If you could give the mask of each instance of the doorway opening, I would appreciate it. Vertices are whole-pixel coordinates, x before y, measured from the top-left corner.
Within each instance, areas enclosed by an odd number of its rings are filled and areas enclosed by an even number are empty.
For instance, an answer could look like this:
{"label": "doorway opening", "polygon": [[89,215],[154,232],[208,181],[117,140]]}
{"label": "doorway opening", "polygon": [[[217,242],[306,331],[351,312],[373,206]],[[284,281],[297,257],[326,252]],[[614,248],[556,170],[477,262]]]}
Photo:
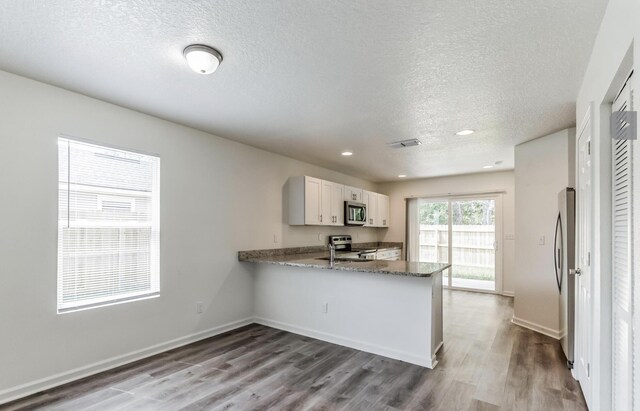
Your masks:
{"label": "doorway opening", "polygon": [[418,247],[417,260],[423,262],[451,263],[452,267],[443,273],[443,284],[445,288],[487,292],[501,292],[501,285],[498,243],[499,233],[501,225],[500,198],[496,196],[476,196],[474,197],[458,197],[434,199],[418,199],[417,210],[418,215],[416,223],[420,226],[412,231],[418,236],[415,240]]}

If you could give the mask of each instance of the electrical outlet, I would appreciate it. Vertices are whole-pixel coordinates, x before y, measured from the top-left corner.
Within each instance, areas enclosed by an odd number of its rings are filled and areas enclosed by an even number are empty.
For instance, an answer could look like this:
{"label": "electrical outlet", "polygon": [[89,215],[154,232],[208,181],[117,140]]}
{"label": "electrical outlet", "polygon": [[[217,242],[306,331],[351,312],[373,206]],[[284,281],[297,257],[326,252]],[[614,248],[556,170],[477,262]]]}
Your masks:
{"label": "electrical outlet", "polygon": [[545,236],[543,235],[544,236],[540,236],[539,241],[539,245],[545,245]]}
{"label": "electrical outlet", "polygon": [[328,312],[328,303],[326,302],[324,303],[323,304],[322,309],[324,314],[327,314]]}
{"label": "electrical outlet", "polygon": [[196,313],[198,314],[202,314],[204,310],[203,302],[197,302],[196,305]]}
{"label": "electrical outlet", "polygon": [[322,241],[323,240],[322,235],[321,233],[318,233],[317,238],[318,236],[318,241]]}

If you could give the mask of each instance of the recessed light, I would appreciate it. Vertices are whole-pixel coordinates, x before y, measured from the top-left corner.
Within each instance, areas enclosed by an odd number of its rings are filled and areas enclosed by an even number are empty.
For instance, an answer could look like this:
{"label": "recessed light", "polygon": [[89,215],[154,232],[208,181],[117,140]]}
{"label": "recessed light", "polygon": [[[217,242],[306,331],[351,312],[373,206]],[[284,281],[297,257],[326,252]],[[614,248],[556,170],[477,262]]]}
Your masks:
{"label": "recessed light", "polygon": [[485,169],[489,169],[495,167],[492,165],[486,165],[481,168]]}
{"label": "recessed light", "polygon": [[196,44],[197,45],[190,45],[184,49],[183,54],[190,68],[197,73],[202,74],[211,74],[216,70],[223,60],[222,55],[216,50],[208,46]]}
{"label": "recessed light", "polygon": [[408,176],[404,174],[401,174],[397,176],[400,178],[405,178]]}
{"label": "recessed light", "polygon": [[353,154],[353,153],[349,151],[345,151],[340,154],[343,156],[352,156]]}
{"label": "recessed light", "polygon": [[463,136],[469,135],[474,133],[476,131],[469,129],[465,129],[460,131],[459,131],[455,133],[456,135]]}

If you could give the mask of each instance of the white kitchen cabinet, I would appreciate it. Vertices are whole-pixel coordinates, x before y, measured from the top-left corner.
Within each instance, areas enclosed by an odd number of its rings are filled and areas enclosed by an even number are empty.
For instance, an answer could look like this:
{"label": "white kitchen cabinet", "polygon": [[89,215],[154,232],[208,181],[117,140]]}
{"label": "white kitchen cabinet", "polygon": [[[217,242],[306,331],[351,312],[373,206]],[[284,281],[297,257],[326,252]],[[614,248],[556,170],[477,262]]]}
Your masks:
{"label": "white kitchen cabinet", "polygon": [[289,225],[344,225],[343,205],[344,189],[343,185],[312,177],[307,176],[291,177],[288,182],[289,199]]}
{"label": "white kitchen cabinet", "polygon": [[363,190],[363,203],[366,204],[367,220],[365,227],[377,227],[377,193],[372,192]]}
{"label": "white kitchen cabinet", "polygon": [[369,191],[363,190],[363,201],[361,201],[367,205],[367,222],[364,227],[389,227],[389,196]]}
{"label": "white kitchen cabinet", "polygon": [[344,225],[343,206],[344,186],[340,184],[324,180],[322,180],[321,199],[321,221],[322,225],[331,225],[340,226]]}
{"label": "white kitchen cabinet", "polygon": [[331,200],[331,207],[332,225],[340,226],[344,226],[344,185],[333,183],[332,182]]}
{"label": "white kitchen cabinet", "polygon": [[377,194],[377,210],[378,216],[376,220],[379,227],[389,227],[389,216],[390,200],[389,196],[381,194]]}
{"label": "white kitchen cabinet", "polygon": [[363,201],[363,189],[348,186],[344,186],[344,201],[364,202]]}
{"label": "white kitchen cabinet", "polygon": [[298,225],[344,226],[344,201],[353,201],[365,203],[367,209],[367,219],[365,227],[389,227],[389,196],[348,186],[329,181],[307,176],[290,177],[288,182],[289,200],[289,225]]}

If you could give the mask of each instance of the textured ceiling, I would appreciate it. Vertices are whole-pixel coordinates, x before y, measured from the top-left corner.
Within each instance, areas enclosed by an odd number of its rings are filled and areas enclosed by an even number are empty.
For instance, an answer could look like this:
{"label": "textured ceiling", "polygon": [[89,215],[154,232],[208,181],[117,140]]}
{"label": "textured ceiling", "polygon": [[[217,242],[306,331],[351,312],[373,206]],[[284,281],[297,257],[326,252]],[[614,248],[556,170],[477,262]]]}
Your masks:
{"label": "textured ceiling", "polygon": [[[607,0],[470,1],[466,0],[327,1],[295,0],[161,1],[5,0],[0,3],[0,69],[16,73],[298,159],[375,181],[395,180],[400,172],[411,178],[477,172],[485,165],[502,160],[501,168],[513,168],[513,145],[574,124],[575,98]],[[194,43],[205,43],[219,49],[225,58],[218,71],[209,77],[190,72],[181,54],[185,46]],[[387,142],[418,137],[424,145],[395,151],[387,147]],[[453,134],[462,128],[474,128],[478,133],[464,138]],[[355,152],[350,158],[339,156],[344,149]]]}

